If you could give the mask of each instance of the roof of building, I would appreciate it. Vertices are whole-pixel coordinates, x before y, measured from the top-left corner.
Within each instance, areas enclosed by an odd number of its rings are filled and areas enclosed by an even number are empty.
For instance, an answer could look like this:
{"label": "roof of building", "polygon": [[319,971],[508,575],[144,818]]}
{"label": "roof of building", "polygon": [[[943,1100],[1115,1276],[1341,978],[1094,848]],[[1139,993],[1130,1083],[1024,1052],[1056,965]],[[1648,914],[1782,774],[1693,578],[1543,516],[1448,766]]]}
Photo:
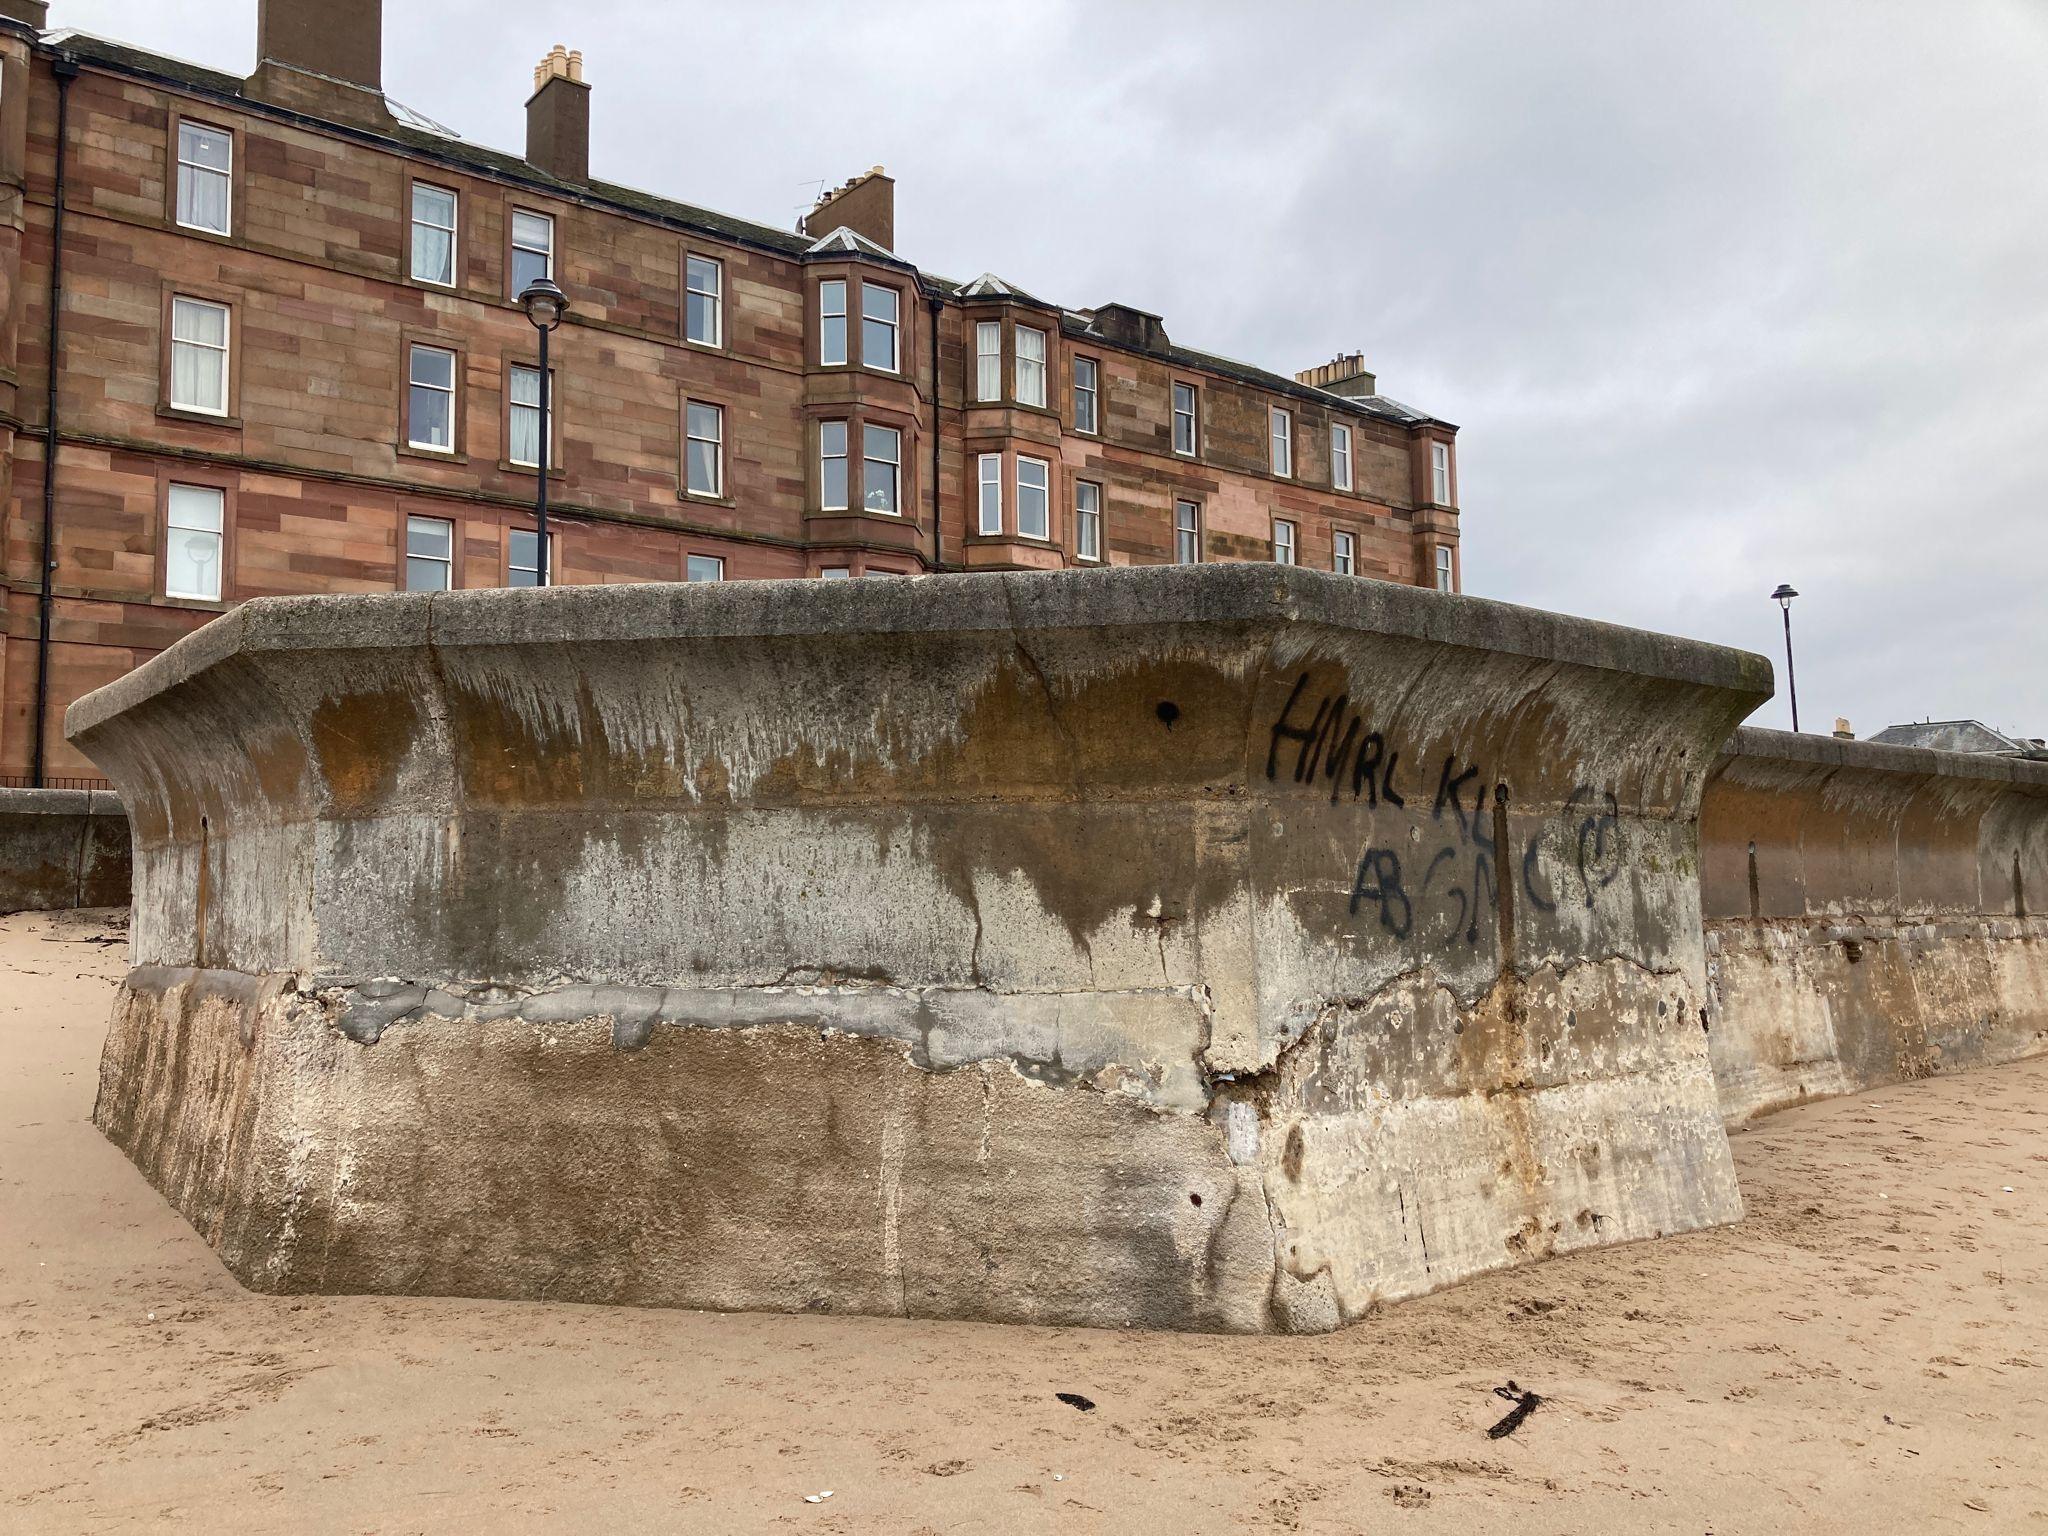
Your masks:
{"label": "roof of building", "polygon": [[2011,737],[1973,719],[1911,722],[1889,726],[1868,739],[1878,744],[1919,747],[1952,752],[2029,757],[2048,754],[2039,742]]}
{"label": "roof of building", "polygon": [[1170,344],[1163,348],[1139,348],[1109,339],[1093,328],[1091,311],[1064,310],[987,273],[965,286],[924,272],[870,239],[842,227],[819,239],[597,179],[581,184],[559,180],[518,156],[463,140],[412,109],[393,106],[394,126],[381,132],[337,122],[248,97],[240,76],[78,31],[47,34],[43,42],[85,61],[173,86],[233,99],[254,111],[313,124],[322,130],[370,142],[385,141],[441,162],[541,188],[568,201],[598,201],[633,213],[801,260],[810,255],[853,254],[885,260],[917,272],[931,292],[951,298],[1005,297],[1059,312],[1064,334],[1219,375],[1256,387],[1406,426],[1433,424],[1456,430],[1452,424],[1381,395],[1358,397],[1339,394],[1231,358]]}

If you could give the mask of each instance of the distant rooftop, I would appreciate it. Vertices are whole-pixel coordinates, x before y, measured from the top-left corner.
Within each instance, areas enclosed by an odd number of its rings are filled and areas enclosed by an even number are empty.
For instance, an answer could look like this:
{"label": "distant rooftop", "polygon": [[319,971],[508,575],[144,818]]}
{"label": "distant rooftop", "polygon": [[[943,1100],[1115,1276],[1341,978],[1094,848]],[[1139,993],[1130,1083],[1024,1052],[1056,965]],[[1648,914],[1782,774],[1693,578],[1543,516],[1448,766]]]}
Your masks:
{"label": "distant rooftop", "polygon": [[2048,744],[2038,738],[2030,739],[2009,736],[1973,719],[1896,724],[1888,727],[1869,739],[1878,744],[1918,747],[1957,753],[2048,759]]}

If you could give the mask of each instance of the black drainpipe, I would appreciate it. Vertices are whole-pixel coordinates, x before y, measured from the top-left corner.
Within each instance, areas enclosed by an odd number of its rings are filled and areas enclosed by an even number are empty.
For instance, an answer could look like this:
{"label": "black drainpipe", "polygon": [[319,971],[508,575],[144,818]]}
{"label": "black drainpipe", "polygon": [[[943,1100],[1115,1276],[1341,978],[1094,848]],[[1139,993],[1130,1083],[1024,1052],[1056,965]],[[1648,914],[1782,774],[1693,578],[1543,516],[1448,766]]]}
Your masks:
{"label": "black drainpipe", "polygon": [[68,89],[80,72],[74,56],[59,53],[53,61],[53,73],[57,82],[58,102],[55,151],[51,270],[46,361],[47,379],[40,592],[32,779],[36,788],[44,787],[46,778],[46,747],[55,552],[55,485],[58,451],[58,387],[60,362],[68,124]]}
{"label": "black drainpipe", "polygon": [[932,297],[928,299],[930,322],[931,397],[932,421],[931,444],[931,480],[933,569],[943,569],[943,538],[940,519],[940,480],[941,464],[940,441],[940,359],[939,324],[943,306],[940,298]]}

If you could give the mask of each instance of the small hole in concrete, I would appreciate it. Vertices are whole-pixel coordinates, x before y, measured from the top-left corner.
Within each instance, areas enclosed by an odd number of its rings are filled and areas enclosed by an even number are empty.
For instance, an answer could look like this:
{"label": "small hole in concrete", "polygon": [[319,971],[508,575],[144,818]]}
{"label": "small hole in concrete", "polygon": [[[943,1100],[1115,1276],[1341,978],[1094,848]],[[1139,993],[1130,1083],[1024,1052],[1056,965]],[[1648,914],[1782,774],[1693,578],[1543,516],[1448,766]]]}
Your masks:
{"label": "small hole in concrete", "polygon": [[1167,729],[1171,730],[1180,716],[1180,712],[1176,704],[1171,701],[1163,701],[1157,706],[1156,713],[1157,717]]}
{"label": "small hole in concrete", "polygon": [[1200,1193],[1190,1193],[1189,1198],[1192,1205],[1199,1208],[1203,1203]]}

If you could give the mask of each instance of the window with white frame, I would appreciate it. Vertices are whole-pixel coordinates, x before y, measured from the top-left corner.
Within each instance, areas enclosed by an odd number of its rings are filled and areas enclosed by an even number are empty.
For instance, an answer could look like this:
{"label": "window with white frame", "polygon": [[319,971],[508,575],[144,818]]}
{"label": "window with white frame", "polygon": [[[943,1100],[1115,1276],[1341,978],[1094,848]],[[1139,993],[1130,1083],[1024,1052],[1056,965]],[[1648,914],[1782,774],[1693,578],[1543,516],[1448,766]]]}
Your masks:
{"label": "window with white frame", "polygon": [[852,575],[850,567],[840,566],[822,567],[818,574],[821,579],[851,579]]}
{"label": "window with white frame", "polygon": [[1276,519],[1273,525],[1273,558],[1275,563],[1286,565],[1297,564],[1297,526],[1292,520]]}
{"label": "window with white frame", "polygon": [[688,341],[712,347],[723,346],[723,262],[707,257],[690,255],[686,257],[686,297],[685,336]]}
{"label": "window with white frame", "polygon": [[1194,385],[1176,382],[1172,385],[1172,444],[1174,453],[1192,457],[1198,452],[1197,390]]}
{"label": "window with white frame", "polygon": [[[529,529],[512,529],[509,533],[507,555],[507,585],[516,588],[531,588],[543,585],[539,563],[540,543],[537,531]],[[546,585],[557,584],[560,545],[559,536],[550,534],[548,547],[549,553]]]}
{"label": "window with white frame", "polygon": [[1196,502],[1178,499],[1175,504],[1175,558],[1178,563],[1198,563],[1201,557],[1200,510]]}
{"label": "window with white frame", "polygon": [[456,355],[452,350],[415,343],[409,351],[409,388],[406,429],[408,447],[452,454],[455,443]]}
{"label": "window with white frame", "polygon": [[717,497],[723,495],[723,407],[694,400],[686,403],[686,491],[694,496]]}
{"label": "window with white frame", "polygon": [[187,228],[220,235],[230,234],[232,214],[232,134],[198,123],[180,122],[178,136],[177,224]]}
{"label": "window with white frame", "polygon": [[1015,331],[1015,398],[1021,404],[1042,407],[1046,404],[1047,332],[1019,325]]}
{"label": "window with white frame", "polygon": [[1348,425],[1338,423],[1331,426],[1332,485],[1335,489],[1343,491],[1353,490],[1352,431]]}
{"label": "window with white frame", "polygon": [[976,323],[976,375],[975,398],[978,402],[995,401],[1001,399],[1001,337],[1002,327],[999,321],[985,320]]}
{"label": "window with white frame", "polygon": [[1101,557],[1101,532],[1102,488],[1095,482],[1077,481],[1076,486],[1075,509],[1075,550],[1077,558],[1087,561],[1099,561]]}
{"label": "window with white frame", "polygon": [[1451,504],[1451,488],[1449,446],[1440,442],[1431,444],[1432,464],[1432,499],[1435,504],[1447,506]]}
{"label": "window with white frame", "polygon": [[900,295],[895,288],[863,281],[862,286],[862,362],[865,367],[891,372],[899,371],[898,333],[899,329]]}
{"label": "window with white frame", "polygon": [[723,558],[692,554],[686,560],[686,582],[719,582],[725,580],[725,562]]}
{"label": "window with white frame", "polygon": [[173,297],[171,311],[170,406],[216,416],[226,416],[228,404],[230,313],[225,305],[183,297]]}
{"label": "window with white frame", "polygon": [[406,534],[405,585],[407,591],[448,591],[452,586],[454,524],[448,520],[418,516],[408,516]]}
{"label": "window with white frame", "polygon": [[978,457],[978,531],[985,536],[1000,535],[1003,531],[1002,490],[1002,455],[998,453],[983,453]]}
{"label": "window with white frame", "polygon": [[515,299],[536,281],[553,278],[555,238],[555,220],[549,216],[515,209],[511,218],[511,297]]}
{"label": "window with white frame", "polygon": [[1270,465],[1273,475],[1291,478],[1293,471],[1293,456],[1292,417],[1290,412],[1273,407],[1269,413],[1271,449]]}
{"label": "window with white frame", "polygon": [[412,193],[411,226],[411,275],[415,281],[441,286],[454,286],[457,274],[458,196],[455,191],[415,182]]}
{"label": "window with white frame", "polygon": [[1019,536],[1043,540],[1050,538],[1049,500],[1050,466],[1046,460],[1019,456],[1016,462],[1016,487],[1017,529]]}
{"label": "window with white frame", "polygon": [[1073,411],[1075,432],[1095,435],[1099,428],[1098,366],[1094,359],[1076,356],[1073,361]]}
{"label": "window with white frame", "polygon": [[172,483],[168,488],[165,558],[165,596],[217,602],[222,597],[225,493],[221,489]]}
{"label": "window with white frame", "polygon": [[1348,575],[1355,574],[1355,536],[1349,532],[1340,530],[1333,533],[1333,571],[1338,574]]}
{"label": "window with white frame", "polygon": [[868,424],[863,425],[863,461],[864,506],[867,511],[900,515],[901,433],[895,429]]}
{"label": "window with white frame", "polygon": [[848,509],[848,423],[842,420],[820,421],[819,428],[820,471],[819,476],[820,492],[819,505],[821,510],[842,511]]}
{"label": "window with white frame", "polygon": [[1435,558],[1437,591],[1448,593],[1455,591],[1453,550],[1449,545],[1436,545]]}
{"label": "window with white frame", "polygon": [[541,394],[541,374],[538,368],[515,364],[510,367],[508,377],[508,461],[519,467],[538,468],[543,438]]}
{"label": "window with white frame", "polygon": [[843,280],[834,279],[821,282],[818,289],[820,322],[819,363],[825,366],[840,366],[848,363],[847,283]]}

